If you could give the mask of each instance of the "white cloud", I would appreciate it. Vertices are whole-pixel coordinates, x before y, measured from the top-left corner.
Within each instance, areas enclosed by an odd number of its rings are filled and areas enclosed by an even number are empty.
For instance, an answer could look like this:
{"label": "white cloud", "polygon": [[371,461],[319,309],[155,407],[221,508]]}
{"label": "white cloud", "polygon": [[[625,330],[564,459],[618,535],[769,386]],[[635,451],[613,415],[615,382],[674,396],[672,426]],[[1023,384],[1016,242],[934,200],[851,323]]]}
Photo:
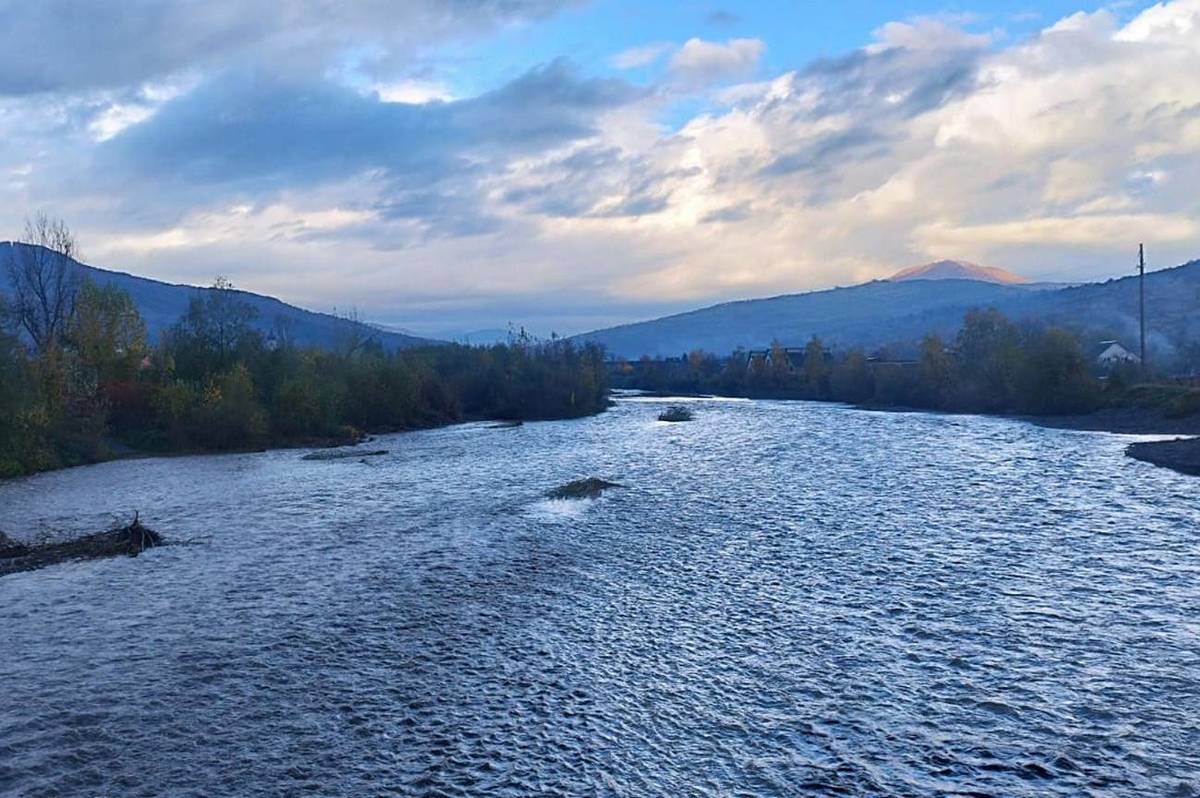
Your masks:
{"label": "white cloud", "polygon": [[422,104],[437,101],[449,101],[454,99],[450,90],[443,84],[433,81],[409,80],[402,80],[388,83],[376,84],[373,89],[382,101],[391,103]]}
{"label": "white cloud", "polygon": [[114,97],[109,92],[89,93],[97,96],[86,101],[99,106],[103,109],[87,123],[88,130],[95,141],[102,142],[112,138],[127,128],[145,121],[154,115],[162,105],[194,88],[199,81],[195,74],[183,74],[172,80],[144,84],[129,98]]}
{"label": "white cloud", "polygon": [[1200,0],[1178,0],[1168,3],[1160,3],[1144,11],[1114,37],[1123,41],[1173,40],[1180,41],[1200,37]]}
{"label": "white cloud", "polygon": [[899,47],[912,50],[929,49],[943,50],[956,48],[986,46],[993,40],[988,34],[973,34],[963,30],[962,26],[974,20],[969,16],[953,17],[924,17],[904,22],[895,21],[886,23],[875,31],[875,42],[866,48],[866,52],[877,52]]}
{"label": "white cloud", "polygon": [[674,48],[674,45],[668,42],[657,42],[641,46],[630,48],[618,53],[610,59],[610,63],[617,69],[631,69],[649,65],[657,61]]}
{"label": "white cloud", "polygon": [[[24,211],[45,206],[66,217],[101,263],[164,277],[205,282],[215,273],[228,273],[239,285],[319,307],[358,305],[369,317],[402,325],[483,312],[479,327],[553,315],[559,332],[577,331],[601,314],[632,317],[679,305],[845,284],[890,273],[901,265],[944,256],[998,264],[1040,279],[1101,278],[1128,264],[1130,247],[1145,240],[1156,263],[1166,265],[1200,255],[1200,37],[1200,0],[1178,0],[1154,6],[1123,24],[1109,11],[1071,15],[1023,42],[1007,43],[965,32],[946,19],[885,24],[869,46],[781,74],[758,75],[765,45],[759,40],[688,41],[672,55],[662,91],[579,104],[580,91],[602,100],[618,88],[575,79],[550,82],[544,92],[500,91],[478,118],[479,98],[446,98],[437,81],[374,79],[358,92],[307,116],[308,136],[292,131],[289,150],[193,134],[192,116],[160,140],[161,168],[94,184],[85,166],[104,148],[168,115],[137,123],[137,114],[159,101],[136,92],[34,105],[0,102],[0,216],[11,229]],[[380,115],[405,131],[423,109],[388,106],[441,99],[454,123],[423,145],[439,155],[436,186],[425,186],[430,158],[381,134]],[[298,84],[288,100],[260,81],[240,106],[218,92],[193,117],[201,121],[224,110],[314,108],[314,87]],[[181,177],[228,163],[208,192],[155,192],[140,185],[165,173]],[[421,233],[428,220],[411,210],[421,203],[461,204],[462,226],[433,236]],[[699,93],[708,101],[703,112],[666,129],[660,120],[680,93]],[[516,99],[546,137],[531,144],[506,109]],[[573,102],[569,114],[551,115],[544,97]],[[667,54],[623,54],[630,66]],[[260,141],[276,140],[269,115]],[[361,159],[364,140],[382,154]],[[400,155],[414,160],[403,174],[395,166]],[[146,147],[131,147],[128,156],[146,158]],[[122,130],[104,146],[92,139]]]}
{"label": "white cloud", "polygon": [[105,141],[113,137],[125,129],[149,118],[155,110],[149,106],[138,104],[113,104],[104,109],[98,116],[89,123],[88,128],[96,141]]}
{"label": "white cloud", "polygon": [[723,44],[692,37],[673,55],[669,67],[676,77],[690,84],[702,85],[731,78],[743,77],[755,70],[766,48],[765,43],[759,39],[747,38],[732,39]]}

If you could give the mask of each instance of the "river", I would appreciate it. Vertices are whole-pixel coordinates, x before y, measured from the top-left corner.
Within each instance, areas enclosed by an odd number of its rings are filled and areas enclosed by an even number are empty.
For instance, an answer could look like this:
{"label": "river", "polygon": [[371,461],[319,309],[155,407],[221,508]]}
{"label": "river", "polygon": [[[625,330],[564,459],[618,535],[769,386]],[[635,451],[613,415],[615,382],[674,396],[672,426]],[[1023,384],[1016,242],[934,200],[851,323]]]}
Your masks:
{"label": "river", "polygon": [[[868,412],[828,404],[699,400],[692,423],[657,423],[662,401],[625,399],[600,417],[503,429],[477,424],[379,438],[387,457],[309,463],[299,451],[112,462],[0,484],[0,528],[15,536],[97,530],[133,513],[178,544],[129,558],[73,563],[0,579],[0,795],[96,795],[602,795],[647,796],[818,795],[1191,796],[1200,785],[1200,482],[1122,456],[1129,436],[1045,429],[1010,419]],[[595,500],[555,503],[540,496],[566,480],[595,475],[626,485]]]}

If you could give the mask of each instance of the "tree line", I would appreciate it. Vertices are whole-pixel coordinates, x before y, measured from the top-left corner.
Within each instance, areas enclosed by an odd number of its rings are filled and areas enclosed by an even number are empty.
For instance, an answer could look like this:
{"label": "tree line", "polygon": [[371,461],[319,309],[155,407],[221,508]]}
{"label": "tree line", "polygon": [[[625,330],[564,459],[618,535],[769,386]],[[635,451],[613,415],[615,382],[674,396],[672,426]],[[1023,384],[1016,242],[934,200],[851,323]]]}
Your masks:
{"label": "tree line", "polygon": [[506,344],[482,348],[445,344],[390,352],[355,318],[344,319],[330,350],[295,346],[282,323],[267,337],[258,328],[255,309],[241,301],[229,282],[220,278],[212,289],[193,298],[184,316],[156,342],[149,342],[145,325],[132,298],[118,287],[82,280],[74,261],[76,242],[64,224],[39,216],[26,226],[25,242],[34,246],[17,248],[9,265],[10,295],[0,295],[0,478],[107,459],[125,449],[164,452],[248,450],[277,445],[314,444],[357,440],[364,433],[423,428],[470,419],[542,419],[576,417],[600,412],[607,404],[607,374],[601,349],[560,340],[536,341],[521,333]]}
{"label": "tree line", "polygon": [[864,405],[895,406],[962,412],[1055,415],[1085,413],[1095,410],[1115,391],[1127,384],[1136,374],[1120,369],[1106,376],[1095,373],[1076,334],[1060,328],[1037,325],[1018,325],[993,308],[969,310],[955,339],[947,341],[933,334],[920,341],[918,358],[906,361],[872,358],[857,348],[835,357],[816,336],[810,340],[802,353],[787,350],[777,340],[767,353],[738,352],[724,359],[699,350],[675,360],[657,361],[644,358],[639,362],[618,364],[614,372],[614,385],[658,392],[710,393],[757,398],[786,398],[839,401]]}

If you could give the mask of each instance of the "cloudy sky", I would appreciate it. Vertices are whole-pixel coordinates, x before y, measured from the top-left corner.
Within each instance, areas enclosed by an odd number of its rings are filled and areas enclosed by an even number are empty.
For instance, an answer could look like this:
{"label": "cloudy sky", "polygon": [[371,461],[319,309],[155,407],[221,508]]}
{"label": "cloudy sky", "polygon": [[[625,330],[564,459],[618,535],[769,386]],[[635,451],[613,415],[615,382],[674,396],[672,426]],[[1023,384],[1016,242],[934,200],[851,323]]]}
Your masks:
{"label": "cloudy sky", "polygon": [[173,281],[205,284],[221,273],[240,286],[320,310],[356,307],[363,317],[437,335],[520,322],[539,332],[570,333],[723,300],[851,284],[937,258],[964,258],[1051,280],[1099,279],[1130,271],[1138,241],[1145,241],[1154,266],[1175,265],[1200,253],[1200,0],[1080,6],[1079,0],[874,3],[866,0],[648,3],[643,0],[293,0],[124,0],[118,3],[0,1],[0,238],[18,235],[25,215],[44,209],[76,230],[87,262]]}

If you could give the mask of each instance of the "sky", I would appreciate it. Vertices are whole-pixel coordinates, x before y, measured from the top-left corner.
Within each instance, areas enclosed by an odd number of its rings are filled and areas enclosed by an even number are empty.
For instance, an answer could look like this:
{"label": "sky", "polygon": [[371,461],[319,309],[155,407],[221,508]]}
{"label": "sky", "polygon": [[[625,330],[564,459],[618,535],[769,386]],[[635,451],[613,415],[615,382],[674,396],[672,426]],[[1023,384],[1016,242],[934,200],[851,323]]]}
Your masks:
{"label": "sky", "polygon": [[365,319],[437,337],[512,325],[570,334],[727,300],[850,285],[940,258],[966,259],[1054,282],[1099,279],[1130,273],[1141,241],[1154,268],[1200,258],[1200,0],[1082,5],[1075,2],[743,2],[595,0],[279,0],[124,0],[120,3],[0,0],[0,239],[19,236],[26,217],[42,211],[65,220],[77,235],[85,262],[174,282],[208,284],[221,274],[238,286],[320,311],[354,309]]}

